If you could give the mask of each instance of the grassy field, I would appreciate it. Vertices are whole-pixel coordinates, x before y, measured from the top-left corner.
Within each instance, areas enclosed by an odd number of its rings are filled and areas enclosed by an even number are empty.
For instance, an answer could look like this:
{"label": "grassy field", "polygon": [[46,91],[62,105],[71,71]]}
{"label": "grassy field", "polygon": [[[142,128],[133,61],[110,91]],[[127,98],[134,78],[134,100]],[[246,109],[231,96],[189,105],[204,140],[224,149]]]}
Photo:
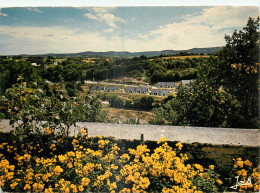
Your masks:
{"label": "grassy field", "polygon": [[103,110],[107,110],[109,113],[109,118],[113,120],[114,120],[115,123],[134,123],[138,121],[139,118],[139,124],[149,124],[149,122],[153,119],[153,115],[152,111],[145,111],[135,110],[121,109],[108,107],[104,107]]}

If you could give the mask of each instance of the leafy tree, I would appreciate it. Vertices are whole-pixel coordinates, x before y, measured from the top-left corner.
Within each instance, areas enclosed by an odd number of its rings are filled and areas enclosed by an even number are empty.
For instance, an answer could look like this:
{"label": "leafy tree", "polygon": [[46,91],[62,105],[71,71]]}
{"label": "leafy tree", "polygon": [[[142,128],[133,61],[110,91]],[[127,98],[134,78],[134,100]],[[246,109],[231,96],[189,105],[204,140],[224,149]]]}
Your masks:
{"label": "leafy tree", "polygon": [[116,108],[123,108],[124,106],[124,100],[116,95],[113,95],[110,99],[110,106]]}
{"label": "leafy tree", "polygon": [[238,116],[229,116],[229,122],[232,123],[231,125],[235,127],[258,127],[259,123],[257,121],[259,112],[258,101],[258,89],[259,67],[259,16],[256,20],[250,17],[248,20],[246,27],[239,31],[235,31],[232,36],[225,36],[226,41],[227,43],[223,50],[219,55],[222,60],[219,67],[223,70],[218,76],[224,88],[227,92],[231,94],[233,102],[235,100],[237,105],[232,107],[236,112]]}
{"label": "leafy tree", "polygon": [[47,86],[47,90],[43,90],[40,85],[34,82],[28,84],[22,81],[23,77],[20,77],[21,83],[13,86],[6,91],[6,97],[8,100],[8,112],[10,120],[10,124],[14,126],[18,132],[25,136],[35,132],[40,134],[40,128],[49,126],[53,129],[56,129],[64,135],[68,135],[69,133],[70,126],[75,125],[76,121],[102,121],[106,120],[106,113],[102,111],[102,101],[96,97],[82,93],[77,97],[71,98],[69,97],[63,84],[54,84]]}

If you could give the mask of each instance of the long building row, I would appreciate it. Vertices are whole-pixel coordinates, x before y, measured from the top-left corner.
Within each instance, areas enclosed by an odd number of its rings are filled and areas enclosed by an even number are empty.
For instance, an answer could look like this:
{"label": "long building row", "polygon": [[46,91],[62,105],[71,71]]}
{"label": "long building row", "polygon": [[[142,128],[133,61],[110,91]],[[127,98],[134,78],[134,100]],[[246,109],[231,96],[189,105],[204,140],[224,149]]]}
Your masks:
{"label": "long building row", "polygon": [[[160,89],[151,89],[150,93],[147,87],[127,87],[125,91],[127,93],[131,93],[144,94],[151,93],[149,94],[152,95],[163,96],[167,96],[170,94],[170,90]],[[119,90],[119,87],[117,86],[109,86],[95,85],[91,87],[92,92],[93,91],[99,91],[110,92],[114,92]],[[177,86],[176,82],[158,82],[157,87],[160,88],[173,88]],[[183,85],[187,85],[194,81],[195,80],[182,80],[181,83]]]}
{"label": "long building row", "polygon": [[[127,87],[125,91],[127,93],[147,94],[150,93],[150,95],[164,96],[168,96],[170,94],[170,90],[154,89],[152,89],[149,93],[149,89],[146,87]],[[91,87],[92,92],[93,91],[99,91],[110,92],[114,92],[119,90],[119,87],[117,86],[109,86],[95,85]]]}

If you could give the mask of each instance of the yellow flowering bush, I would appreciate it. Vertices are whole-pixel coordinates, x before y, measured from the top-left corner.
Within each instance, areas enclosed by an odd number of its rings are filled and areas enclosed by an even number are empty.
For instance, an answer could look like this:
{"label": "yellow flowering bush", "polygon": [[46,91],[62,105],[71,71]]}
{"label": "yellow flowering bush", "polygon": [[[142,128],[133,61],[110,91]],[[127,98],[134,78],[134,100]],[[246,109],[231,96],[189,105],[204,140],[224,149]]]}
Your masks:
{"label": "yellow flowering bush", "polygon": [[[199,164],[186,164],[188,158],[186,154],[180,152],[183,145],[179,142],[173,147],[167,144],[167,138],[162,138],[158,143],[158,147],[151,151],[145,144],[138,145],[136,148],[129,148],[123,151],[117,144],[105,139],[101,136],[97,138],[88,138],[84,129],[79,134],[71,139],[62,138],[52,133],[50,134],[46,133],[46,144],[40,144],[36,141],[28,142],[26,146],[13,138],[0,144],[1,153],[0,156],[0,175],[1,187],[4,191],[17,192],[89,192],[148,192],[152,191],[165,192],[210,192],[219,191],[223,184],[215,170],[214,165],[210,165],[208,169]],[[251,167],[251,161],[246,161],[242,164]],[[256,171],[251,175],[257,178]],[[237,165],[241,165],[240,161]]]}

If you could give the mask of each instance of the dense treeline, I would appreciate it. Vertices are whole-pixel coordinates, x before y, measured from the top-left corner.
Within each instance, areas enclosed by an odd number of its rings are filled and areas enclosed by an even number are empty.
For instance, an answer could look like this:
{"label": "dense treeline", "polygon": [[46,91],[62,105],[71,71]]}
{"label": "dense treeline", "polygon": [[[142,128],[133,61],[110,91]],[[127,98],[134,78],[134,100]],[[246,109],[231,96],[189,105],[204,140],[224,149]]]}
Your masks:
{"label": "dense treeline", "polygon": [[[165,59],[160,58],[156,59],[150,59],[144,56],[136,57],[129,59],[125,58],[108,60],[100,58],[91,60],[91,62],[85,62],[83,57],[70,57],[62,59],[55,65],[52,64],[58,59],[52,56],[48,56],[47,58],[39,57],[27,57],[29,58],[15,57],[9,59],[5,57],[1,57],[0,61],[1,63],[0,69],[1,89],[2,94],[5,90],[15,84],[19,75],[23,74],[26,81],[33,81],[48,80],[54,82],[58,82],[62,81],[69,82],[75,86],[69,85],[70,88],[76,87],[75,83],[79,81],[82,82],[85,80],[100,80],[111,79],[121,77],[139,77],[146,76],[151,83],[156,83],[159,81],[178,81],[182,79],[194,79],[197,75],[197,65],[206,62],[207,58],[197,58],[175,59],[171,58]],[[35,63],[39,66],[32,66],[31,63]]]}

